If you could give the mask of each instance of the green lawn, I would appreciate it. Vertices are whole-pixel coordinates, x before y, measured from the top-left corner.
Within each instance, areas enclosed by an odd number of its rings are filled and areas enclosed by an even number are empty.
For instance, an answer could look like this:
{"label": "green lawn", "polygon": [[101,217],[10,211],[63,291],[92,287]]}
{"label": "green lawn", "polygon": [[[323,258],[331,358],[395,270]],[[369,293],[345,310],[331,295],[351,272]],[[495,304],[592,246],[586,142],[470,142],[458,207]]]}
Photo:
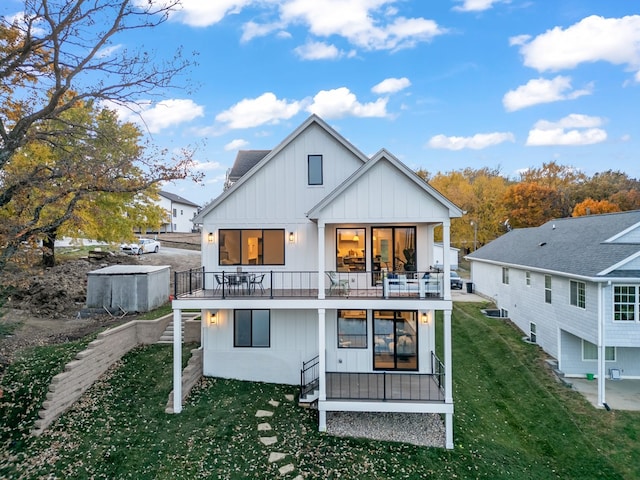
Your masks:
{"label": "green lawn", "polygon": [[[0,431],[0,478],[190,479],[194,478],[259,479],[291,479],[300,474],[305,478],[412,479],[488,478],[493,479],[571,479],[640,478],[640,443],[638,437],[640,414],[593,409],[581,396],[556,382],[547,371],[539,348],[520,341],[521,334],[503,320],[483,318],[477,304],[456,305],[453,318],[455,411],[455,448],[451,451],[402,444],[333,437],[317,432],[316,412],[302,409],[284,399],[284,395],[297,392],[294,387],[205,378],[196,388],[179,416],[163,413],[171,383],[171,347],[153,346],[136,349],[124,358],[42,437],[35,439],[25,436],[43,394],[40,388],[25,389],[19,385],[40,384],[58,370],[62,358],[83,347],[79,345],[38,348],[8,370],[2,382],[5,397],[0,400],[0,413],[4,426]],[[276,415],[267,420],[278,438],[277,446],[267,447],[260,444],[256,410],[273,409]],[[270,464],[267,459],[271,451],[287,453],[287,459]],[[282,477],[277,469],[290,462],[296,470]],[[270,398],[282,402],[278,408],[268,407]]]}

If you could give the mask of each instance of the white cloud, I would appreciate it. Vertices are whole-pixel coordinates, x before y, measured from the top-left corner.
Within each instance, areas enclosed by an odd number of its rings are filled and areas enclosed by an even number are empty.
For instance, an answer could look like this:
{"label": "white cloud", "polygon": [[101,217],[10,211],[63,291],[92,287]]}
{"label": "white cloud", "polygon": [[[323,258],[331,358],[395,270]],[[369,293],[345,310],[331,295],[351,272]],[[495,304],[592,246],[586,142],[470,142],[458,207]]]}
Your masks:
{"label": "white cloud", "polygon": [[607,134],[605,130],[598,128],[604,124],[604,120],[600,117],[596,117],[580,114],[572,114],[555,122],[545,120],[541,120],[537,122],[529,133],[526,144],[528,146],[545,146],[562,145],[567,146],[574,145],[589,145],[604,142],[607,138]]}
{"label": "white cloud", "polygon": [[446,136],[442,134],[433,137],[428,141],[428,146],[432,148],[455,150],[461,150],[466,148],[478,150],[506,142],[514,142],[515,138],[513,134],[509,132],[495,132],[491,133],[477,134],[471,137]]}
{"label": "white cloud", "polygon": [[322,42],[309,42],[306,44],[295,48],[294,51],[299,57],[305,60],[311,60],[334,59],[338,58],[344,54],[340,51],[336,46]]}
{"label": "white cloud", "polygon": [[436,36],[443,34],[447,31],[439,26],[435,21],[422,18],[412,18],[398,17],[396,9],[383,9],[388,4],[392,4],[395,0],[362,0],[346,2],[342,0],[325,0],[321,2],[311,2],[307,0],[287,0],[280,6],[281,20],[288,24],[301,23],[307,25],[312,34],[319,37],[342,36],[352,44],[367,50],[398,49],[410,47],[419,42],[429,41]]}
{"label": "white cloud", "polygon": [[297,114],[302,108],[302,104],[297,101],[288,102],[287,100],[279,100],[272,92],[267,92],[256,98],[252,99],[244,99],[237,103],[227,110],[222,112],[216,116],[216,121],[226,124],[227,128],[232,129],[250,128],[266,124],[276,124],[281,120],[285,120],[290,118]]}
{"label": "white cloud", "polygon": [[232,151],[239,150],[249,145],[249,142],[243,139],[235,139],[225,145],[224,148],[225,151]]}
{"label": "white cloud", "polygon": [[384,94],[395,93],[408,87],[412,84],[409,79],[405,77],[400,78],[388,78],[384,80],[376,85],[371,89],[372,92],[378,94]]}
{"label": "white cloud", "polygon": [[[173,17],[188,25],[196,27],[204,27],[212,25],[219,22],[227,15],[239,13],[244,7],[256,2],[253,0],[217,0],[213,1],[191,0],[182,0],[181,8],[177,12],[173,14]],[[138,1],[146,3],[146,0],[138,0]]]}
{"label": "white cloud", "polygon": [[111,56],[117,51],[123,48],[123,44],[118,44],[116,45],[108,46],[101,49],[96,53],[96,58],[106,58]]}
{"label": "white cloud", "polygon": [[341,118],[349,115],[357,117],[387,117],[386,109],[387,99],[381,98],[373,102],[363,104],[358,101],[355,95],[346,86],[332,90],[324,90],[319,92],[314,96],[312,104],[307,107],[307,111],[314,113],[326,119],[333,118]]}
{"label": "white cloud", "polygon": [[564,76],[557,76],[550,80],[542,78],[532,79],[526,84],[519,87],[506,93],[503,98],[503,105],[507,111],[513,111],[539,104],[574,99],[584,95],[592,94],[593,86],[588,84],[586,88],[579,90],[573,90],[571,84],[571,78]]}
{"label": "white cloud", "polygon": [[[280,30],[282,27],[282,23],[271,23],[259,24],[252,21],[249,21],[242,26],[243,33],[241,37],[241,42],[245,43],[255,38],[265,36],[276,30]],[[278,33],[280,38],[287,38],[291,35],[282,31]]]}
{"label": "white cloud", "polygon": [[226,167],[222,165],[218,162],[213,162],[205,161],[207,162],[199,161],[195,161],[193,166],[194,170],[203,172],[210,171],[217,171],[225,169],[226,171]]}
{"label": "white cloud", "polygon": [[154,105],[149,101],[143,101],[125,105],[121,105],[106,101],[101,104],[106,107],[116,111],[120,120],[126,122],[132,122],[140,124],[147,128],[150,133],[157,133],[165,128],[183,123],[188,122],[196,118],[204,116],[204,107],[195,103],[189,99],[168,99],[160,102]]}
{"label": "white cloud", "polygon": [[493,7],[493,4],[500,3],[504,0],[462,0],[462,5],[453,7],[453,10],[457,11],[466,12],[475,12],[487,10]]}
{"label": "white cloud", "polygon": [[558,27],[551,29],[527,42],[521,42],[520,51],[524,58],[524,64],[539,71],[555,71],[574,68],[581,63],[603,61],[618,65],[626,65],[631,69],[637,71],[640,66],[640,15],[627,16],[620,18],[605,18],[595,15],[584,18],[579,22],[565,29]]}

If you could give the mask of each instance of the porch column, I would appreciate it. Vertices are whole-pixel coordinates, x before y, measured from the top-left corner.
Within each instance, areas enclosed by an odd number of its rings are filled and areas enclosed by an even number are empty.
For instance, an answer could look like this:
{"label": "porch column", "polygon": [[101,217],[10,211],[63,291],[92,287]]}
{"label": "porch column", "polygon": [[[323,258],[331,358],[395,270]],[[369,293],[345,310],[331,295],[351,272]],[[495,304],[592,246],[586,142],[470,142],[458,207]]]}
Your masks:
{"label": "porch column", "polygon": [[318,254],[318,299],[325,299],[324,283],[325,281],[325,225],[323,221],[319,220],[317,225],[318,235]]}
{"label": "porch column", "polygon": [[318,363],[319,373],[319,431],[323,432],[326,431],[326,411],[322,403],[322,402],[326,401],[326,346],[325,308],[320,308],[318,311],[318,328],[319,350],[319,365]]}
{"label": "porch column", "polygon": [[445,273],[445,277],[443,278],[444,286],[444,297],[447,301],[451,299],[450,278],[450,268],[451,264],[450,257],[450,221],[444,221],[443,224],[443,268]]}
{"label": "porch column", "polygon": [[[453,404],[452,374],[452,344],[451,321],[451,310],[444,310],[444,356],[445,378],[445,403],[449,404]],[[453,413],[446,413],[445,419],[446,449],[454,449],[453,436]]]}
{"label": "porch column", "polygon": [[174,413],[180,413],[182,409],[182,336],[181,313],[181,309],[175,309],[173,312],[173,392],[173,409]]}
{"label": "porch column", "polygon": [[605,398],[605,368],[606,352],[605,331],[603,310],[604,294],[602,284],[598,282],[598,312],[597,310],[598,320],[597,359],[598,359],[597,374],[598,398],[597,405],[604,408]]}

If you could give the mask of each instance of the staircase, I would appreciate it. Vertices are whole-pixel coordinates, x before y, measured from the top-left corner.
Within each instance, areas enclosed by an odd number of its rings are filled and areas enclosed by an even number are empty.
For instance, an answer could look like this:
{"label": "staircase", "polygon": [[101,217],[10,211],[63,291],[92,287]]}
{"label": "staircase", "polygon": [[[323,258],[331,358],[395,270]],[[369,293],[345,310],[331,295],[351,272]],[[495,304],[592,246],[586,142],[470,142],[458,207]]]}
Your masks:
{"label": "staircase", "polygon": [[[171,320],[157,342],[159,344],[173,344],[174,325],[173,320]],[[193,319],[200,315],[199,313],[190,313],[186,314],[183,314],[182,318],[181,327],[182,327],[181,332],[182,333],[181,337],[184,338],[184,334],[185,322]]]}
{"label": "staircase", "polygon": [[319,355],[306,362],[304,362],[301,371],[301,377],[299,401],[298,400],[299,406],[309,408],[316,408],[319,395]]}

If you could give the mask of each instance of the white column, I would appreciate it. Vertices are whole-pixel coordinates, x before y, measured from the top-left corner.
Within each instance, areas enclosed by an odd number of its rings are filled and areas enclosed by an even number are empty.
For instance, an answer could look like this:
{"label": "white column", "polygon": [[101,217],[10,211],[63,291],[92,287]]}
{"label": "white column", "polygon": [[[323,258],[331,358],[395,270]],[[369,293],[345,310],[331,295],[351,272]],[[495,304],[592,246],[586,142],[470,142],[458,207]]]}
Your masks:
{"label": "white column", "polygon": [[[444,310],[444,353],[445,381],[445,403],[449,404],[453,404],[452,373],[452,343],[451,320],[451,310]],[[453,448],[453,418],[452,414],[445,414],[445,421],[446,448],[451,449]]]}
{"label": "white column", "polygon": [[175,309],[173,312],[173,374],[173,395],[174,413],[180,413],[182,409],[182,335],[181,314],[181,310]]}
{"label": "white column", "polygon": [[326,410],[323,404],[326,399],[326,327],[325,316],[326,312],[324,308],[320,308],[318,311],[318,322],[319,356],[319,431],[323,432],[326,431]]}
{"label": "white column", "polygon": [[443,280],[444,284],[444,297],[447,301],[451,299],[450,282],[450,268],[451,264],[450,257],[450,223],[450,221],[443,222],[443,270],[445,273]]}
{"label": "white column", "polygon": [[324,299],[325,297],[324,287],[325,281],[325,226],[323,222],[319,220],[317,225],[318,235],[317,244],[318,242],[318,253],[317,251],[318,259],[318,299]]}

